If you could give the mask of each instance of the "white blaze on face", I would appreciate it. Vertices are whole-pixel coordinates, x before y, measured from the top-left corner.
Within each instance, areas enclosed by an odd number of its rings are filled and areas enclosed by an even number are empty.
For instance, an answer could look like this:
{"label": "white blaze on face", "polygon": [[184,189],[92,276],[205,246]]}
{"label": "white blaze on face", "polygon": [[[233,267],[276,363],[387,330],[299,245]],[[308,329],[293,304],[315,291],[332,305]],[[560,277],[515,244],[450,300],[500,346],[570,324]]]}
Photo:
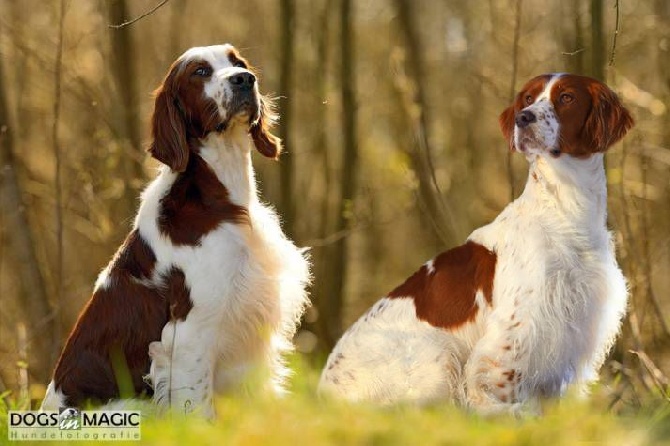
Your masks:
{"label": "white blaze on face", "polygon": [[[202,60],[208,63],[211,67],[213,71],[211,76],[203,85],[205,96],[214,100],[218,107],[221,118],[225,121],[234,116],[230,116],[234,92],[231,87],[230,78],[235,75],[250,72],[248,69],[234,65],[230,57],[231,52],[235,51],[234,47],[229,44],[217,45],[191,48],[179,58],[184,61],[195,60]],[[256,97],[258,97],[258,87],[256,82],[253,87]]]}
{"label": "white blaze on face", "polygon": [[526,111],[532,113],[535,117],[535,122],[530,123],[527,127],[523,128],[515,126],[514,133],[514,140],[515,146],[528,154],[540,153],[559,148],[559,124],[551,97],[552,90],[557,82],[560,78],[562,74],[556,74],[547,82],[542,92],[537,96],[532,104],[524,108],[521,112]]}

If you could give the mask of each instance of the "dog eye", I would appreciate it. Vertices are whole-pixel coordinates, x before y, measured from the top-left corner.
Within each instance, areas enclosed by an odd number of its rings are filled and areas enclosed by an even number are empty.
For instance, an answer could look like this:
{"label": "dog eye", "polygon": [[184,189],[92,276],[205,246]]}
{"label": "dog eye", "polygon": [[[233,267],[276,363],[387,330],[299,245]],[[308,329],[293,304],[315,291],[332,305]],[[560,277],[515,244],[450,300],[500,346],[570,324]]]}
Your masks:
{"label": "dog eye", "polygon": [[528,94],[527,96],[526,94],[525,101],[526,105],[531,105],[533,101],[533,99],[532,95]]}
{"label": "dog eye", "polygon": [[574,97],[571,94],[567,93],[562,93],[559,98],[560,103],[563,104],[568,104],[574,101]]}
{"label": "dog eye", "polygon": [[234,66],[237,67],[246,69],[247,68],[247,64],[244,62],[240,60],[238,60],[234,62]]}
{"label": "dog eye", "polygon": [[211,68],[207,67],[198,67],[192,74],[196,76],[206,77],[211,76],[212,72]]}

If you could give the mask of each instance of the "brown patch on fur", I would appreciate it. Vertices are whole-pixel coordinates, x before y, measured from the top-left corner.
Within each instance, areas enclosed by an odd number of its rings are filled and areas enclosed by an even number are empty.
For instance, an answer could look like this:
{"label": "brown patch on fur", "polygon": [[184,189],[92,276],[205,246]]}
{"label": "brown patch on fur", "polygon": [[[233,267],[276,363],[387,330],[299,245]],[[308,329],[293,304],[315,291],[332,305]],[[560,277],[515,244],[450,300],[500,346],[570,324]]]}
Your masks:
{"label": "brown patch on fur", "polygon": [[204,160],[199,155],[195,155],[190,158],[187,168],[179,175],[168,193],[160,201],[161,206],[157,223],[160,231],[169,238],[174,245],[198,245],[202,237],[219,226],[222,222],[227,222],[244,224],[249,222],[247,209],[232,203],[229,198],[228,190],[219,180]]}
{"label": "brown patch on fur", "polygon": [[56,366],[53,377],[56,388],[62,391],[68,397],[67,404],[79,406],[88,400],[101,403],[120,396],[110,358],[111,349],[115,346],[120,347],[131,374],[136,394],[151,393],[151,389],[141,379],[149,371],[148,343],[160,339],[162,329],[169,319],[165,298],[157,291],[139,282],[149,278],[153,272],[156,259],[153,251],[136,231],[132,231],[110,263],[107,285],[96,290],[80,315],[68,339]]}
{"label": "brown patch on fur", "polygon": [[228,52],[227,56],[230,62],[234,66],[239,67],[247,69],[251,69],[249,62],[239,54],[239,52],[235,48],[231,48]]}
{"label": "brown patch on fur", "polygon": [[502,371],[502,375],[507,377],[507,381],[512,382],[515,380],[515,376],[516,374],[515,370],[511,370],[503,372]]}
{"label": "brown patch on fur", "polygon": [[477,291],[482,291],[486,300],[490,304],[492,300],[493,282],[497,257],[495,253],[476,243],[470,241],[465,244],[438,255],[433,261],[434,273],[429,273],[425,265],[403,283],[389,294],[390,298],[410,297],[414,299],[417,317],[437,327],[448,329],[454,329],[475,319],[478,309],[475,300]]}
{"label": "brown patch on fur", "polygon": [[171,320],[184,320],[194,305],[190,295],[190,290],[186,284],[185,280],[185,276],[182,270],[173,266],[164,277],[165,289],[165,294],[168,300],[170,317]]}

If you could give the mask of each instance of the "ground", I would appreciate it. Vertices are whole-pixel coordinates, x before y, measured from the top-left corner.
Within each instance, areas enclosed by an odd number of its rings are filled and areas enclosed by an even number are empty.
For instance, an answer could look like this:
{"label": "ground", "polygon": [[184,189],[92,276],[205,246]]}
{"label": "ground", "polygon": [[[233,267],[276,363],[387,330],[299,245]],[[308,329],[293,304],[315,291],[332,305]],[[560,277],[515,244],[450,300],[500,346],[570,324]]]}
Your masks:
{"label": "ground", "polygon": [[[133,442],[113,444],[182,445],[338,445],[496,445],[539,445],[543,446],[589,444],[624,445],[670,445],[670,404],[659,397],[651,399],[643,409],[630,410],[618,415],[609,412],[607,392],[595,388],[593,397],[585,401],[566,400],[545,404],[543,417],[516,419],[509,417],[481,418],[447,405],[439,405],[427,408],[404,406],[381,408],[370,405],[353,405],[320,399],[314,393],[319,371],[298,363],[291,395],[279,400],[261,397],[245,398],[222,398],[217,401],[218,419],[213,423],[193,418],[151,419],[142,422],[142,443]],[[8,444],[6,416],[7,406],[0,404],[0,444]],[[86,445],[85,441],[71,444]],[[89,442],[98,445],[102,442]]]}

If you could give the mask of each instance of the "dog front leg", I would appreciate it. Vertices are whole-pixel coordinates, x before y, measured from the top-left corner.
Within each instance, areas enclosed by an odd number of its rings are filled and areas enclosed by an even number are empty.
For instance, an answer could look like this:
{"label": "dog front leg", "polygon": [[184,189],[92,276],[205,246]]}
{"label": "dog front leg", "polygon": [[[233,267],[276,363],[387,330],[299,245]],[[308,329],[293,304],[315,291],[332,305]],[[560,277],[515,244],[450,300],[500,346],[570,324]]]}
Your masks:
{"label": "dog front leg", "polygon": [[213,339],[206,334],[211,332],[192,322],[193,318],[189,317],[183,321],[171,321],[164,327],[160,342],[152,342],[149,346],[149,354],[152,360],[149,377],[153,385],[154,391],[154,401],[159,408],[170,409],[178,413],[188,414],[192,412],[199,413],[203,416],[210,419],[214,417],[213,398]]}
{"label": "dog front leg", "polygon": [[465,367],[467,394],[467,405],[472,409],[482,414],[507,413],[518,414],[527,410],[526,404],[529,399],[527,381],[533,378],[528,376],[529,361],[532,347],[528,341],[532,328],[528,322],[520,320],[519,315],[500,310],[488,323],[486,333],[476,344]]}

